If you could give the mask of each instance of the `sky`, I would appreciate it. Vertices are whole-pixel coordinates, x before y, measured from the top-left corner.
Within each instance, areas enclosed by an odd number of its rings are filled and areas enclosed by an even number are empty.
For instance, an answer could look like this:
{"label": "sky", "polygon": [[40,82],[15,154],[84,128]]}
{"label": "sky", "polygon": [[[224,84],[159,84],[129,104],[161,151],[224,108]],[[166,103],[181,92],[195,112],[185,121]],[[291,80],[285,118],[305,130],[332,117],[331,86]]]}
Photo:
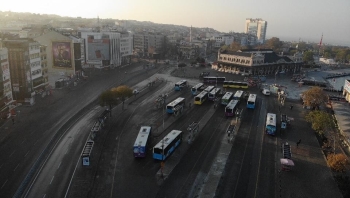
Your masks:
{"label": "sky", "polygon": [[97,18],[98,15],[100,19],[109,18],[123,20],[151,21],[155,23],[170,24],[199,27],[206,27],[213,28],[222,32],[244,32],[246,18],[260,18],[267,21],[267,38],[276,37],[283,41],[304,41],[319,42],[323,33],[323,43],[350,46],[350,0],[294,0],[290,1],[278,0],[170,0],[99,0],[95,1],[69,0],[50,1],[34,0],[19,0],[11,1],[1,4],[0,11],[27,12],[45,14],[55,14],[63,16],[90,18]]}

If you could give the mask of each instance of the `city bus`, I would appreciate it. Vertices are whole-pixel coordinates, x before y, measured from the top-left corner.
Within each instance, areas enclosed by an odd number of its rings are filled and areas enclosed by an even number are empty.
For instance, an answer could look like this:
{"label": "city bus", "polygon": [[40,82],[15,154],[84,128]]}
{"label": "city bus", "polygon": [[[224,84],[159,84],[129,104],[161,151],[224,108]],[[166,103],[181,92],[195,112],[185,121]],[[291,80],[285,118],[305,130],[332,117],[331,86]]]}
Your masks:
{"label": "city bus", "polygon": [[231,100],[227,105],[225,108],[225,116],[230,117],[234,116],[235,114],[236,109],[238,105],[239,100],[238,102],[238,100]]}
{"label": "city bus", "polygon": [[167,159],[170,155],[170,154],[174,152],[174,151],[179,145],[182,141],[182,131],[177,130],[173,130],[168,134],[158,143],[153,147],[153,158],[159,160],[163,160]]}
{"label": "city bus", "polygon": [[175,91],[178,91],[182,89],[182,88],[187,86],[187,80],[182,80],[180,81],[176,83],[175,84],[175,88],[174,86]]}
{"label": "city bus", "polygon": [[197,84],[191,88],[191,91],[192,95],[197,95],[204,86],[204,84],[203,83],[199,83]]}
{"label": "city bus", "polygon": [[166,110],[168,114],[174,114],[175,111],[179,109],[184,107],[185,105],[185,98],[180,97],[171,102],[166,106]]}
{"label": "city bus", "polygon": [[239,100],[240,101],[243,96],[243,93],[245,93],[241,90],[237,90],[233,97],[234,100]]}
{"label": "city bus", "polygon": [[255,94],[249,94],[248,100],[247,101],[247,105],[246,107],[250,109],[254,109],[256,104],[256,99],[257,95]]}
{"label": "city bus", "polygon": [[233,92],[226,92],[224,96],[222,97],[221,102],[222,105],[227,105],[232,98],[233,96]]}
{"label": "city bus", "polygon": [[275,135],[276,131],[276,114],[271,113],[267,113],[266,121],[265,132],[266,134],[271,135]]}
{"label": "city bus", "polygon": [[149,126],[141,126],[141,127],[135,142],[133,148],[134,157],[145,157],[146,155],[147,149],[148,144],[149,146],[149,140],[151,136],[151,127]]}
{"label": "city bus", "polygon": [[204,91],[201,92],[201,93],[194,97],[194,104],[200,105],[202,104],[207,100],[208,96],[208,92]]}
{"label": "city bus", "polygon": [[225,81],[223,84],[223,88],[242,88],[247,89],[248,87],[248,83],[246,82],[230,81]]}
{"label": "city bus", "polygon": [[205,88],[204,91],[208,93],[209,93],[216,87],[212,86],[209,86]]}
{"label": "city bus", "polygon": [[220,93],[221,89],[219,88],[215,88],[210,92],[208,94],[208,99],[212,101],[214,101],[217,96],[218,98],[218,96]]}
{"label": "city bus", "polygon": [[210,84],[212,83],[215,84],[213,83],[217,84],[221,84],[227,79],[224,77],[216,77],[210,76],[206,76],[204,78],[203,76],[203,81],[204,83],[208,83]]}

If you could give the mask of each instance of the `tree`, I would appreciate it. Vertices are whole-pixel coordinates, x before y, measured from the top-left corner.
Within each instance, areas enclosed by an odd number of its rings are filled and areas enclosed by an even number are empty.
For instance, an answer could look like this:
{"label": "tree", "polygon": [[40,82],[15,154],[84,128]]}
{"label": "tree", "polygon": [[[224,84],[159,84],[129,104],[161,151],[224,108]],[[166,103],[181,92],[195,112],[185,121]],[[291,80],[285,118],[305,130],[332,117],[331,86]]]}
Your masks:
{"label": "tree", "polygon": [[233,51],[237,51],[241,49],[241,47],[240,43],[236,42],[232,42],[229,47],[229,49]]}
{"label": "tree", "polygon": [[312,111],[307,114],[306,117],[306,121],[311,123],[312,125],[312,129],[316,131],[321,134],[323,133],[323,131],[331,129],[333,126],[333,121],[330,115],[330,114],[327,113],[322,111],[316,110],[317,111]]}
{"label": "tree", "polygon": [[309,106],[313,108],[314,109],[319,109],[319,106],[327,102],[328,102],[328,95],[319,87],[313,87],[307,90],[302,93],[302,98],[305,106]]}
{"label": "tree", "polygon": [[115,96],[117,98],[122,101],[122,109],[124,109],[124,104],[125,100],[133,95],[132,88],[131,90],[128,86],[124,85],[122,85],[115,88],[112,88],[111,90]]}
{"label": "tree", "polygon": [[314,62],[314,58],[313,57],[314,53],[311,51],[306,51],[308,52],[304,52],[303,57],[303,61],[309,63],[310,62]]}
{"label": "tree", "polygon": [[346,156],[343,154],[329,154],[327,157],[327,162],[331,169],[337,172],[342,172],[346,171],[346,166],[348,163]]}
{"label": "tree", "polygon": [[265,45],[267,48],[272,49],[276,51],[280,49],[281,48],[283,44],[280,40],[280,39],[276,37],[272,37],[271,39],[266,40]]}
{"label": "tree", "polygon": [[113,94],[112,90],[107,90],[103,92],[102,92],[99,97],[99,102],[101,106],[109,106],[110,114],[111,117],[112,115],[112,111],[111,111],[113,106],[118,104],[118,102],[116,98],[114,92]]}

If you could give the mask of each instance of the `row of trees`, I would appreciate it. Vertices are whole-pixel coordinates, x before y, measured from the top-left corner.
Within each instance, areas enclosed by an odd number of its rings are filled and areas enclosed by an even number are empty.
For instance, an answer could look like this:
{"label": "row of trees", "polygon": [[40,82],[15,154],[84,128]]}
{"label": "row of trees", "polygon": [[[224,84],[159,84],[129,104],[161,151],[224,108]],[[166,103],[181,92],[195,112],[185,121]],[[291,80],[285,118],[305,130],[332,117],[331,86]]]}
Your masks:
{"label": "row of trees", "polygon": [[111,111],[113,107],[121,102],[122,102],[122,109],[124,109],[124,104],[125,100],[133,95],[133,91],[129,87],[125,85],[121,85],[121,86],[116,87],[102,92],[99,97],[99,101],[101,106],[108,106]]}

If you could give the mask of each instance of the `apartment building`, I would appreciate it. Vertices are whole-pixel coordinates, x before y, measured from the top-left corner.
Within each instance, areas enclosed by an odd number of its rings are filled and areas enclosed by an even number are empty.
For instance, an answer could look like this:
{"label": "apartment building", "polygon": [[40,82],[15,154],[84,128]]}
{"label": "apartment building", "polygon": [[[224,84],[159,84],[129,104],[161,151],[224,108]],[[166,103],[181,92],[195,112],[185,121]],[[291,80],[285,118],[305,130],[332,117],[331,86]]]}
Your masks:
{"label": "apartment building", "polygon": [[165,47],[165,43],[166,39],[164,35],[159,34],[143,33],[137,33],[135,34],[134,35],[134,49],[135,53],[142,57],[145,56],[151,56],[151,58],[154,54],[163,55],[163,54]]}
{"label": "apartment building", "polygon": [[14,101],[13,99],[11,82],[10,73],[9,63],[8,56],[8,52],[7,48],[2,48],[1,43],[0,44],[0,61],[1,65],[0,76],[0,112],[1,118],[7,118],[8,114],[9,114],[10,106]]}
{"label": "apartment building", "polygon": [[247,18],[245,22],[245,33],[250,34],[257,36],[257,42],[260,43],[264,43],[266,38],[267,25],[267,21],[265,21],[260,18],[255,19],[249,18]]}

